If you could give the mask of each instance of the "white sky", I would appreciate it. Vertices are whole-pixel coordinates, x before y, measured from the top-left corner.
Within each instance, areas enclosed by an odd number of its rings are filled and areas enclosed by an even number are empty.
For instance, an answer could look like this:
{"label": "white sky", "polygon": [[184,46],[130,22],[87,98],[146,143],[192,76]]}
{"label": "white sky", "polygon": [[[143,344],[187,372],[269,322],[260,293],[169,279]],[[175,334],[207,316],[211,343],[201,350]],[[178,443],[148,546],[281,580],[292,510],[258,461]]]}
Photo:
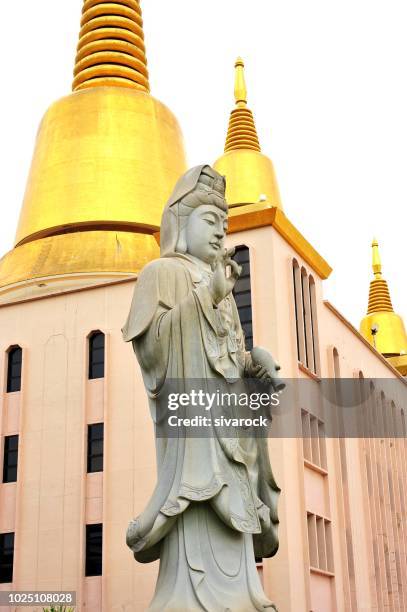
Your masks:
{"label": "white sky", "polygon": [[[152,93],[174,111],[183,129],[190,166],[213,161],[222,154],[229,113],[233,107],[233,64],[237,54],[245,58],[250,107],[254,113],[263,152],[273,159],[287,216],[335,270],[325,285],[325,295],[357,328],[367,306],[372,236],[377,235],[380,243],[385,277],[388,281],[395,310],[407,320],[406,244],[407,164],[407,12],[405,0],[205,0],[146,0],[142,2]],[[1,130],[2,216],[0,226],[0,255],[11,249],[39,122],[47,107],[56,99],[69,93],[83,0],[23,0],[1,4],[3,29],[0,44],[2,62]]]}

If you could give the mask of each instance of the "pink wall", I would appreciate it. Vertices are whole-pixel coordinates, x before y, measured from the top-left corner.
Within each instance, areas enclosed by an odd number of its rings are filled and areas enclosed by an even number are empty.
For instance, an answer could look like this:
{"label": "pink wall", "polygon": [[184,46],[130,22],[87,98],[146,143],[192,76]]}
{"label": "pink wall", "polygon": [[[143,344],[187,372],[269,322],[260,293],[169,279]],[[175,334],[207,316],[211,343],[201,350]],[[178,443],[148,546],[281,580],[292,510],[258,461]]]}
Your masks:
{"label": "pink wall", "polygon": [[[18,483],[0,485],[0,531],[16,530],[14,589],[77,590],[79,605],[91,612],[121,610],[140,612],[146,609],[153,593],[158,564],[137,565],[124,541],[128,521],[142,510],[155,485],[155,458],[153,431],[141,377],[131,346],[122,342],[120,330],[129,310],[134,280],[0,307],[0,372],[5,372],[5,350],[14,343],[23,347],[23,391],[10,395],[0,391],[2,440],[7,433],[20,433],[20,446]],[[372,533],[386,527],[393,550],[401,555],[400,533],[387,506],[376,517],[366,496],[367,482],[365,455],[379,456],[382,466],[392,465],[404,487],[406,477],[400,472],[405,451],[397,445],[397,452],[386,445],[386,452],[358,440],[326,440],[324,449],[309,450],[300,439],[272,439],[269,443],[273,471],[282,490],[280,505],[280,550],[274,558],[263,562],[264,587],[282,612],[352,610],[356,600],[361,609],[378,610],[374,571],[383,578],[387,570],[382,544],[375,570]],[[255,343],[269,348],[282,364],[284,377],[306,377],[318,384],[317,377],[298,364],[292,278],[292,257],[315,278],[321,377],[334,376],[333,347],[337,347],[340,375],[354,377],[362,369],[366,376],[391,377],[397,376],[323,300],[321,281],[271,226],[229,235],[229,244],[250,246]],[[86,523],[104,523],[103,577],[84,578],[84,531]],[[105,423],[105,468],[103,473],[86,475],[86,425],[101,421]],[[106,334],[106,378],[87,382],[87,334],[98,329]],[[399,560],[399,569],[390,567],[396,578],[390,580],[391,599],[384,601],[383,588],[378,595],[391,611],[405,586],[398,588],[397,577],[406,578],[405,567]],[[404,512],[400,493],[396,501],[397,511]],[[380,497],[379,483],[375,481],[374,501]],[[315,407],[303,404],[299,408],[312,412]]]}

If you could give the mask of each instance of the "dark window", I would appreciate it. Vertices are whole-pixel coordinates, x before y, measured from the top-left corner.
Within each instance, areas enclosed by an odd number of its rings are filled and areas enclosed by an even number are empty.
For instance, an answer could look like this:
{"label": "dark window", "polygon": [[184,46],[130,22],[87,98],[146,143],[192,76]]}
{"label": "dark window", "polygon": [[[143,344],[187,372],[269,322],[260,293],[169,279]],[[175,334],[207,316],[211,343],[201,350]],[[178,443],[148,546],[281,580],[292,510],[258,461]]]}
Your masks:
{"label": "dark window", "polygon": [[303,267],[301,274],[301,284],[302,306],[302,315],[304,323],[305,352],[305,365],[310,368],[309,351],[309,342],[311,339],[309,336],[309,315],[309,311],[307,308],[308,304],[306,298],[307,295],[306,290],[308,282],[307,275]]}
{"label": "dark window", "polygon": [[86,561],[85,576],[95,576],[102,575],[102,541],[103,539],[102,534],[103,528],[101,524],[86,525]]}
{"label": "dark window", "polygon": [[243,331],[244,331],[247,350],[251,350],[253,346],[252,308],[250,271],[250,257],[249,248],[245,246],[238,246],[233,258],[242,268],[241,276],[237,281],[234,288],[233,293],[236,302]]}
{"label": "dark window", "polygon": [[317,319],[317,309],[315,283],[313,277],[308,275],[304,267],[300,269],[296,260],[293,260],[293,279],[295,311],[296,326],[297,352],[298,361],[318,375],[320,369],[319,350]]}
{"label": "dark window", "polygon": [[11,583],[13,580],[13,571],[14,549],[14,533],[5,533],[0,535],[0,583]]}
{"label": "dark window", "polygon": [[95,379],[104,377],[105,346],[105,337],[103,333],[99,331],[92,333],[89,339],[89,379]]}
{"label": "dark window", "polygon": [[312,276],[310,276],[309,279],[310,308],[312,340],[314,372],[318,375],[320,372],[319,342],[317,319],[317,308],[316,293],[315,282]]}
{"label": "dark window", "polygon": [[103,471],[103,453],[104,431],[104,423],[99,423],[97,424],[88,425],[88,435],[87,458],[87,472],[98,472]]}
{"label": "dark window", "polygon": [[12,436],[6,436],[4,440],[4,450],[3,473],[3,483],[16,482],[17,478],[18,452],[18,444],[19,438],[17,434]]}
{"label": "dark window", "polygon": [[297,281],[298,269],[298,265],[294,260],[293,265],[293,276],[294,298],[295,311],[296,331],[297,355],[298,361],[301,361],[300,346],[300,334],[299,325],[300,327],[299,318],[299,306]]}
{"label": "dark window", "polygon": [[7,385],[7,392],[13,392],[20,391],[21,387],[22,354],[22,349],[19,347],[14,347],[9,350],[8,355]]}

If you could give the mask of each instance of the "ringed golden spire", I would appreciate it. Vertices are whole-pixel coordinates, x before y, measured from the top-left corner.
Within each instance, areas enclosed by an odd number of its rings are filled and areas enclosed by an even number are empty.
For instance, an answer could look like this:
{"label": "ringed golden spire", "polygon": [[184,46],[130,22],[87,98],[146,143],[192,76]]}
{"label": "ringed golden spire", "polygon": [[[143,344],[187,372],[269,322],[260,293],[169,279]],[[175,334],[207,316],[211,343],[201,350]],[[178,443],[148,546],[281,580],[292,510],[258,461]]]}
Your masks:
{"label": "ringed golden spire", "polygon": [[139,0],[85,0],[82,11],[81,27],[74,71],[73,91],[101,85],[127,87],[149,92],[150,91],[144,41],[143,24]]}
{"label": "ringed golden spire", "polygon": [[387,281],[382,278],[382,267],[377,238],[372,241],[372,267],[375,278],[371,281],[369,295],[368,311],[366,312],[369,314],[376,312],[393,312],[393,308],[387,283]]}
{"label": "ringed golden spire", "polygon": [[239,214],[244,206],[250,206],[251,211],[275,207],[282,209],[282,205],[272,162],[268,157],[262,154],[252,112],[247,106],[247,90],[244,69],[244,61],[239,56],[235,63],[235,80],[234,87],[235,107],[231,112],[223,155],[214,163],[214,168],[227,178],[226,197],[229,204],[231,214]]}
{"label": "ringed golden spire", "polygon": [[0,259],[0,304],[137,275],[144,265],[160,253],[154,235],[160,225],[163,207],[180,175],[187,169],[182,135],[177,119],[168,108],[150,94],[140,4],[139,0],[84,0],[72,93],[53,103],[46,113],[40,125],[13,248]]}
{"label": "ringed golden spire", "polygon": [[383,354],[403,376],[407,376],[407,336],[402,318],[394,312],[387,282],[382,276],[382,266],[377,238],[372,241],[372,266],[374,277],[370,284],[367,314],[361,322],[360,330],[362,334],[379,352]]}
{"label": "ringed golden spire", "polygon": [[261,150],[252,112],[247,106],[247,91],[244,72],[244,61],[239,57],[235,63],[235,83],[234,92],[236,104],[236,108],[231,113],[225,147],[225,152],[240,149],[248,149],[260,152]]}

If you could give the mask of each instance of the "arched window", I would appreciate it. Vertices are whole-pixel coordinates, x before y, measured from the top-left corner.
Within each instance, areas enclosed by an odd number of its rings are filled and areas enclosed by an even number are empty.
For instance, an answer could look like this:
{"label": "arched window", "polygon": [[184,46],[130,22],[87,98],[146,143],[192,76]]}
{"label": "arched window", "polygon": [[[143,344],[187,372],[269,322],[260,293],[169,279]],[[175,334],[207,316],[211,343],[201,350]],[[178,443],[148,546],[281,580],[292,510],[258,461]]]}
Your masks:
{"label": "arched window", "polygon": [[21,383],[22,361],[22,349],[18,346],[13,346],[8,351],[8,357],[7,380],[7,393],[12,392],[16,392],[21,390]]}
{"label": "arched window", "polygon": [[298,361],[305,364],[306,363],[305,348],[304,325],[302,292],[301,273],[298,263],[294,258],[293,263],[293,275],[294,297],[295,311],[296,327],[297,355]]}
{"label": "arched window", "polygon": [[312,334],[311,327],[310,308],[309,289],[307,273],[304,267],[301,268],[301,284],[302,302],[304,326],[305,348],[305,364],[309,369],[313,369]]}
{"label": "arched window", "polygon": [[253,349],[253,334],[252,311],[251,285],[250,270],[250,252],[247,246],[243,245],[237,247],[233,258],[242,268],[241,274],[234,287],[233,293],[238,310],[241,323],[245,336],[247,350]]}
{"label": "arched window", "polygon": [[309,279],[309,288],[310,310],[310,318],[312,341],[313,365],[313,371],[318,374],[320,371],[319,341],[317,321],[317,311],[316,290],[314,278],[310,274]]}
{"label": "arched window", "polygon": [[403,409],[400,410],[400,415],[402,432],[402,436],[403,438],[407,438],[407,431],[406,422],[405,413]]}
{"label": "arched window", "polygon": [[89,366],[88,375],[89,379],[103,378],[105,369],[105,337],[103,333],[99,331],[93,331],[89,337]]}
{"label": "arched window", "polygon": [[320,369],[319,348],[317,318],[317,310],[315,282],[312,276],[308,274],[304,267],[300,268],[298,263],[294,258],[292,265],[294,296],[297,349],[298,361],[314,373],[319,375]]}
{"label": "arched window", "polygon": [[339,353],[336,347],[334,347],[333,350],[333,359],[334,371],[334,375],[335,379],[341,378],[340,367]]}

